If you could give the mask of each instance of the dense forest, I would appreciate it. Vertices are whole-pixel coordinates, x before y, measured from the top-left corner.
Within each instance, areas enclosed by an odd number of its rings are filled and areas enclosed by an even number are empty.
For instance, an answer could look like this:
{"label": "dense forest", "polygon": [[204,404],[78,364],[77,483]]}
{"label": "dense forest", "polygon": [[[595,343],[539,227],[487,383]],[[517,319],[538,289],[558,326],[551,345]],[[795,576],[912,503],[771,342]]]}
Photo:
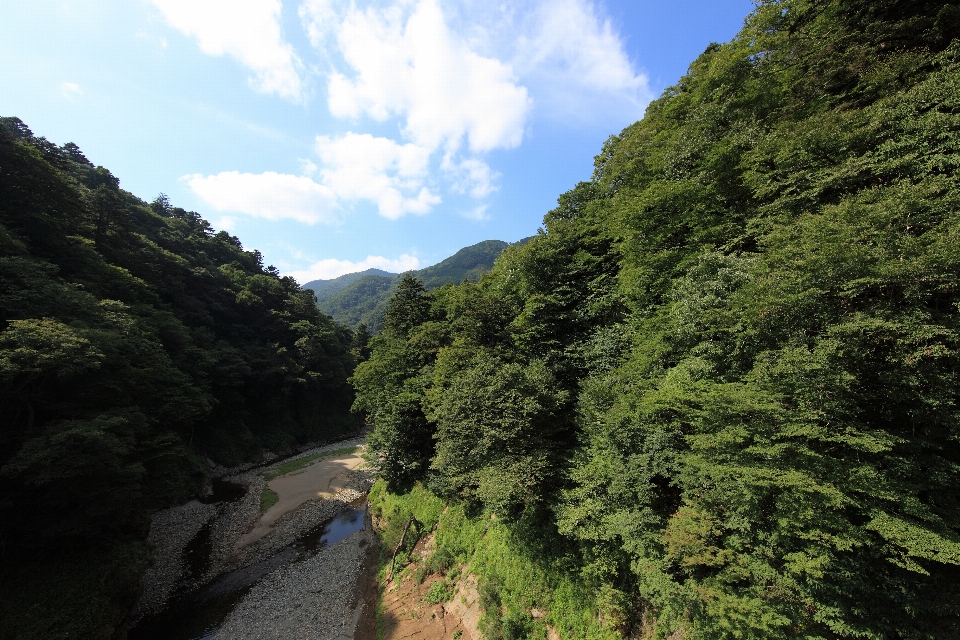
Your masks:
{"label": "dense forest", "polygon": [[415,277],[429,290],[448,284],[459,284],[465,281],[476,282],[480,276],[491,269],[496,258],[509,245],[505,242],[496,240],[486,240],[459,250],[452,256],[434,265],[404,274],[392,274],[376,269],[370,269],[362,273],[348,274],[332,280],[320,280],[307,283],[302,288],[313,290],[317,298],[319,308],[336,321],[356,329],[362,324],[368,331],[375,333],[379,331],[390,299],[405,274]]}
{"label": "dense forest", "polygon": [[175,207],[162,195],[149,204],[119,188],[118,180],[106,168],[94,166],[73,143],[58,146],[33,134],[19,118],[0,118],[0,597],[0,638],[109,638],[137,597],[139,577],[150,559],[145,542],[151,511],[182,501],[198,491],[206,478],[205,457],[227,466],[258,457],[265,448],[276,452],[357,429],[358,423],[350,411],[353,394],[346,381],[356,365],[352,332],[318,312],[313,295],[263,263],[258,251],[245,251],[237,238],[214,230],[198,214]]}
{"label": "dense forest", "polygon": [[[393,497],[377,499],[387,506],[438,496],[465,519],[438,531],[458,554],[494,549],[471,565],[482,572],[487,638],[547,637],[531,608],[567,606],[568,616],[546,616],[567,637],[722,638],[960,638],[960,41],[960,5],[912,0],[761,0],[734,41],[709,46],[679,82],[650,104],[643,119],[605,142],[592,177],[561,196],[532,241],[506,250],[480,282],[428,291],[412,276],[402,280],[354,380],[357,407],[374,426],[370,453]],[[488,546],[501,525],[508,544]],[[504,557],[523,557],[509,572]],[[586,594],[570,607],[571,593]]]}

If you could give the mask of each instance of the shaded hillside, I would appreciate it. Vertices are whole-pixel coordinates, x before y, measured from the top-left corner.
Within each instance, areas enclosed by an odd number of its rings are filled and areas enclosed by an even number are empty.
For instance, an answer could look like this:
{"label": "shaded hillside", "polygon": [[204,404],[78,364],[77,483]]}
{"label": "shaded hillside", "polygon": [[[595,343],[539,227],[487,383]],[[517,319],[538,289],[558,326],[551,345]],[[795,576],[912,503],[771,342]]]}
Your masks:
{"label": "shaded hillside", "polygon": [[73,143],[59,147],[33,133],[15,117],[0,120],[0,484],[0,638],[108,638],[136,598],[140,574],[150,560],[145,538],[152,511],[189,498],[205,480],[204,456],[228,465],[320,438],[328,438],[357,427],[349,411],[353,393],[345,381],[354,368],[351,331],[327,319],[292,278],[281,278],[273,267],[264,267],[259,252],[244,250],[236,236],[215,232],[198,214],[174,207],[161,195],[151,205],[124,191],[106,168],[93,166]]}
{"label": "shaded hillside", "polygon": [[370,457],[394,491],[396,503],[416,501],[416,482],[453,503],[436,531],[441,551],[479,572],[487,638],[548,637],[547,623],[567,638],[803,638],[952,639],[960,637],[960,61],[960,4],[906,0],[762,0],[733,42],[710,45],[679,81],[649,106],[643,119],[610,138],[596,158],[593,177],[564,194],[544,219],[544,231],[522,247],[507,249],[480,283],[427,291],[411,280],[397,290],[369,359],[356,368],[357,407],[371,420]]}
{"label": "shaded hillside", "polygon": [[458,251],[452,256],[436,264],[414,272],[411,274],[419,279],[428,290],[447,284],[459,284],[465,281],[476,282],[482,274],[490,270],[495,260],[509,244],[498,240],[486,240]]}
{"label": "shaded hillside", "polygon": [[[319,309],[339,322],[355,328],[362,323],[373,332],[379,331],[387,301],[401,279],[400,275],[371,274],[370,270],[357,274],[349,274],[331,282],[351,278],[347,285],[330,294],[327,290],[317,296]],[[458,284],[465,281],[477,281],[482,274],[490,270],[497,256],[509,245],[505,241],[487,240],[462,249],[452,256],[436,264],[418,271],[407,272],[421,280],[429,290],[447,284]]]}
{"label": "shaded hillside", "polygon": [[376,318],[382,317],[382,310],[377,309],[391,294],[396,285],[395,276],[387,277],[376,275],[365,275],[355,280],[342,290],[318,300],[318,306],[321,311],[331,316],[338,322],[354,327],[362,323],[370,327],[378,327],[380,321]]}
{"label": "shaded hillside", "polygon": [[321,300],[331,295],[339,292],[361,277],[371,275],[391,278],[397,275],[397,274],[374,268],[371,268],[361,272],[351,273],[343,275],[333,279],[325,280],[315,280],[302,285],[303,289],[311,289],[320,301]]}

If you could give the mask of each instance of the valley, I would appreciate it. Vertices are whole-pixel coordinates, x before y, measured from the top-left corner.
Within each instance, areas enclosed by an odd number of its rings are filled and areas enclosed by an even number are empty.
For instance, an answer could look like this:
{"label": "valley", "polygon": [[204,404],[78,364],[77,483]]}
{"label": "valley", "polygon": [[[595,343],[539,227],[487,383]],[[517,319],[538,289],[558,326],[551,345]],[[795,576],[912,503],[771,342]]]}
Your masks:
{"label": "valley", "polygon": [[[429,147],[359,133],[310,134],[317,164],[301,157],[302,176],[268,171],[175,174],[192,196],[230,201],[217,225],[160,195],[143,201],[73,143],[54,144],[13,115],[0,118],[0,640],[347,640],[728,640],[954,640],[960,636],[960,19],[956,2],[758,0],[734,38],[702,48],[683,75],[596,149],[590,176],[571,181],[534,235],[514,243],[486,239],[417,272],[367,270],[303,284],[291,275],[418,264],[388,241],[346,257],[313,256],[264,233],[270,251],[313,269],[283,272],[228,230],[237,225],[324,223],[316,244],[338,242],[350,215],[364,234],[395,232],[412,247],[445,205],[444,230],[489,223],[488,202],[511,192],[478,154],[498,149],[462,129]],[[527,142],[522,109],[540,108],[505,63],[475,54],[463,42],[463,60],[484,64],[517,105],[513,145]],[[441,4],[416,1],[389,13],[397,29],[357,33],[401,36],[402,8],[445,29]],[[468,108],[473,125],[500,117],[476,93]],[[550,169],[524,166],[519,185],[532,190]],[[64,83],[60,96],[74,106],[85,96],[77,83]],[[337,92],[368,85],[338,74]],[[388,15],[371,10],[353,19],[377,24]],[[337,102],[340,116],[370,96]],[[301,63],[280,45],[295,75]],[[396,135],[416,134],[407,119]]]}

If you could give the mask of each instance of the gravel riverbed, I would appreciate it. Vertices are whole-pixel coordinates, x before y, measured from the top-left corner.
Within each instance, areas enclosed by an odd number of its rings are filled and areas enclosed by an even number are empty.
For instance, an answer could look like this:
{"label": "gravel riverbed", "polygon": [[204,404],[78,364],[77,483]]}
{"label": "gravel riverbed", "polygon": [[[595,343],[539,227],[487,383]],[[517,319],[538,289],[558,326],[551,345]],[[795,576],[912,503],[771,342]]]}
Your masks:
{"label": "gravel riverbed", "polygon": [[[364,471],[352,472],[345,486],[330,499],[311,500],[281,518],[272,532],[254,543],[237,549],[237,542],[260,518],[260,495],[266,483],[261,473],[277,461],[274,455],[268,463],[231,469],[214,468],[213,476],[247,487],[244,495],[235,501],[204,504],[196,500],[154,514],[148,540],[155,548],[155,562],[142,579],[143,593],[130,619],[130,627],[143,618],[156,614],[174,595],[192,592],[227,572],[259,562],[279,552],[365,495],[373,481]],[[313,557],[278,569],[274,574],[280,574],[296,566],[296,575],[312,584],[341,584],[348,598],[356,575],[349,572],[331,582],[337,572],[348,567],[331,550],[341,548],[345,540]],[[205,526],[209,527],[209,558],[199,575],[192,575],[185,558],[187,548]],[[284,460],[293,460],[335,449],[363,445],[364,438],[358,437],[304,450]],[[372,534],[369,528],[350,536],[346,548],[354,548],[366,539],[362,534]],[[333,597],[328,591],[314,589],[313,600]],[[288,634],[282,637],[331,638],[336,636]],[[228,635],[216,638],[281,637],[265,635]],[[273,584],[275,576],[271,574],[262,582]],[[340,606],[334,597],[331,611]],[[260,592],[257,586],[246,598]],[[312,629],[320,623],[315,616]],[[247,612],[247,618],[258,615]]]}
{"label": "gravel riverbed", "polygon": [[184,551],[190,542],[210,520],[216,516],[218,511],[217,506],[191,501],[185,504],[158,512],[153,517],[147,541],[155,548],[155,561],[142,578],[143,592],[136,608],[131,617],[133,622],[158,612],[185,578],[186,566]]}
{"label": "gravel riverbed", "polygon": [[372,483],[370,475],[362,470],[351,474],[346,486],[329,499],[320,499],[308,501],[277,521],[275,529],[268,535],[236,551],[229,562],[231,568],[249,565],[264,560],[331,518],[367,493]]}
{"label": "gravel riverbed", "polygon": [[357,597],[356,586],[369,550],[377,544],[369,522],[365,530],[358,531],[306,560],[292,563],[273,572],[254,587],[229,615],[214,638],[218,640],[266,640],[270,639],[307,640],[330,640],[353,637],[363,606],[362,600]]}

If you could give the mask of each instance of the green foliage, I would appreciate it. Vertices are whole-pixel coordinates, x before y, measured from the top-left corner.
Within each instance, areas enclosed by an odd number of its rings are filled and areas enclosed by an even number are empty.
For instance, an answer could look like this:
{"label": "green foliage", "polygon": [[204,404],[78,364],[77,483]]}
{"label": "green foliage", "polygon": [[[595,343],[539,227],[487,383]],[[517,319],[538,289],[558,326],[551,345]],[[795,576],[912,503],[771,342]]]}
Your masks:
{"label": "green foliage", "polygon": [[443,580],[438,580],[432,584],[425,598],[425,601],[430,604],[438,604],[449,601],[453,596],[453,588]]}
{"label": "green foliage", "polygon": [[485,273],[490,270],[496,259],[509,244],[498,240],[486,240],[459,250],[452,256],[436,264],[417,271],[412,274],[423,283],[426,289],[431,290],[447,284],[460,284],[466,281],[475,282]]}
{"label": "green foliage", "polygon": [[[370,493],[371,508],[382,530],[384,551],[387,565],[410,514],[415,514],[418,520],[423,516],[424,530],[434,529],[436,552],[425,564],[430,569],[450,564],[446,582],[438,581],[437,591],[446,590],[458,571],[456,563],[467,565],[467,570],[478,577],[484,617],[482,623],[487,632],[501,638],[546,637],[545,621],[556,627],[563,637],[609,640],[616,637],[616,632],[601,622],[597,596],[589,583],[582,580],[569,564],[556,561],[555,554],[544,553],[557,539],[545,540],[542,548],[529,548],[505,523],[481,513],[467,514],[462,504],[444,506],[443,501],[420,485],[403,494],[390,493],[384,481],[377,481]],[[550,612],[546,620],[534,620],[528,611],[537,608]],[[407,549],[414,544],[408,540]]]}
{"label": "green foliage", "polygon": [[[346,381],[354,367],[352,332],[318,313],[312,295],[263,264],[258,251],[244,251],[237,238],[213,231],[199,215],[173,206],[164,195],[149,204],[120,189],[118,180],[102,167],[94,167],[73,143],[60,147],[36,136],[16,117],[0,120],[0,473],[1,571],[18,577],[25,593],[43,594],[28,583],[30,557],[42,557],[58,567],[66,590],[84,584],[85,593],[61,596],[71,609],[50,619],[82,615],[84,597],[111,631],[137,589],[138,578],[118,580],[116,592],[106,582],[89,585],[79,571],[99,575],[111,564],[111,552],[104,552],[101,568],[87,550],[129,548],[146,538],[150,512],[186,499],[203,485],[203,457],[233,465],[269,449],[279,450],[357,428],[349,410],[353,395]],[[90,628],[63,623],[64,637],[98,637]],[[55,637],[45,632],[30,636],[20,629],[17,637]],[[139,561],[130,563],[135,573],[143,570]]]}
{"label": "green foliage", "polygon": [[[527,366],[500,362],[478,350],[475,366],[461,369],[429,390],[430,417],[437,425],[437,450],[431,466],[437,473],[434,484],[468,501],[477,501],[500,515],[513,515],[532,505],[544,492],[542,485],[547,481],[558,460],[552,452],[558,441],[555,431],[558,409],[565,396],[556,390],[556,382],[547,367],[537,360]],[[437,367],[438,372],[448,365],[442,355]]]}
{"label": "green foliage", "polygon": [[456,560],[447,547],[435,551],[428,561],[427,566],[432,573],[445,574],[455,566]]}
{"label": "green foliage", "polygon": [[425,295],[426,290],[421,282],[412,276],[404,274],[391,298],[383,320],[383,329],[387,332],[403,337],[409,334],[410,330],[426,321],[429,317],[430,311],[430,304]]}
{"label": "green foliage", "polygon": [[309,289],[313,291],[319,303],[328,297],[343,290],[357,280],[365,276],[372,275],[393,278],[396,274],[374,268],[359,272],[347,274],[329,280],[317,280],[309,282],[303,285],[303,289]]}
{"label": "green foliage", "polygon": [[318,298],[318,307],[322,312],[331,316],[338,322],[355,327],[362,323],[377,328],[382,321],[385,301],[389,298],[396,286],[396,277],[371,274],[357,279],[339,291],[330,293],[322,298]]}
{"label": "green foliage", "polygon": [[[650,105],[644,119],[609,139],[596,159],[593,179],[562,195],[536,238],[506,250],[480,282],[434,291],[431,317],[392,341],[373,342],[370,360],[390,385],[376,402],[424,412],[418,428],[434,435],[435,451],[422,475],[433,490],[470,511],[447,542],[488,582],[489,637],[528,636],[529,584],[508,563],[518,554],[535,552],[549,598],[539,600],[552,612],[567,608],[572,621],[561,634],[587,638],[586,621],[569,611],[585,584],[591,592],[590,623],[620,635],[699,638],[951,638],[960,635],[960,448],[960,355],[960,45],[955,38],[960,10],[955,3],[762,0],[732,43],[709,46],[680,81]],[[480,507],[496,514],[496,526],[480,526]],[[555,566],[578,574],[570,583],[552,576]],[[391,441],[403,441],[403,422],[393,422]]]}
{"label": "green foliage", "polygon": [[265,513],[277,503],[279,499],[279,495],[268,487],[264,487],[261,493],[260,500],[260,507],[261,513]]}
{"label": "green foliage", "polygon": [[372,467],[395,488],[406,487],[423,478],[434,452],[433,439],[434,425],[427,420],[421,405],[423,389],[429,378],[429,366],[445,337],[436,331],[436,323],[432,323],[431,297],[414,278],[407,276],[391,301],[386,317],[384,330],[370,341],[371,357],[358,365],[350,381],[356,391],[355,411],[363,413],[373,430],[368,437],[366,457]]}
{"label": "green foliage", "polygon": [[338,322],[357,328],[362,323],[375,333],[380,330],[390,299],[403,279],[408,276],[418,279],[428,291],[449,284],[459,284],[466,281],[476,282],[484,273],[490,270],[497,256],[509,245],[505,241],[487,240],[462,249],[452,256],[436,264],[418,271],[411,271],[401,275],[396,275],[376,269],[369,269],[363,272],[345,275],[332,280],[308,282],[303,288],[315,290],[320,310],[331,316]]}

